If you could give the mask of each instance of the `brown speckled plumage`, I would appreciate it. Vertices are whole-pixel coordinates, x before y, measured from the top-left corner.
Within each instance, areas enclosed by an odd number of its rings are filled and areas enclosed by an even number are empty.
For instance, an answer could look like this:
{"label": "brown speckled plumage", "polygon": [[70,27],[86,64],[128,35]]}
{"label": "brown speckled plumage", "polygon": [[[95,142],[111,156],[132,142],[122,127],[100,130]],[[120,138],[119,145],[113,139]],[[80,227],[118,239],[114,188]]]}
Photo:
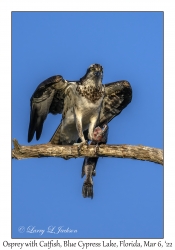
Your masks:
{"label": "brown speckled plumage", "polygon": [[104,88],[100,87],[96,87],[90,86],[86,87],[86,86],[84,87],[83,85],[80,89],[80,86],[77,86],[76,90],[78,93],[80,95],[85,97],[93,103],[94,103],[100,99],[100,98],[104,96]]}

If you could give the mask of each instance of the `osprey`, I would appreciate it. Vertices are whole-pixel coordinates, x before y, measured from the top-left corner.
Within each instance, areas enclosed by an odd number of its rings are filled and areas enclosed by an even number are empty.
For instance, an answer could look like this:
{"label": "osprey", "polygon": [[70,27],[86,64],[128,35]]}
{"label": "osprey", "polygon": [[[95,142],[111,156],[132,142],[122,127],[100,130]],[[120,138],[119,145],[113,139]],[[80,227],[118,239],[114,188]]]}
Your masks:
{"label": "osprey", "polygon": [[[92,145],[96,144],[99,145],[107,142],[108,123],[116,116],[131,102],[132,96],[132,90],[129,82],[124,80],[102,85],[103,71],[102,65],[97,64],[92,64],[87,70],[85,75],[77,81],[72,81],[64,80],[60,74],[49,78],[44,81],[37,87],[30,100],[30,105],[31,109],[30,116],[30,120],[28,132],[28,143],[32,140],[36,131],[36,139],[39,140],[42,132],[43,124],[48,114],[48,113],[57,114],[62,114],[62,118],[61,122],[50,140],[50,143],[60,145],[71,145],[77,143],[79,148],[89,140],[90,140]],[[99,158],[88,158],[86,157],[83,164],[82,173],[82,178],[86,173],[86,179],[83,185],[82,193],[84,197],[93,197],[93,188],[92,175],[95,175],[95,169],[98,159]]]}

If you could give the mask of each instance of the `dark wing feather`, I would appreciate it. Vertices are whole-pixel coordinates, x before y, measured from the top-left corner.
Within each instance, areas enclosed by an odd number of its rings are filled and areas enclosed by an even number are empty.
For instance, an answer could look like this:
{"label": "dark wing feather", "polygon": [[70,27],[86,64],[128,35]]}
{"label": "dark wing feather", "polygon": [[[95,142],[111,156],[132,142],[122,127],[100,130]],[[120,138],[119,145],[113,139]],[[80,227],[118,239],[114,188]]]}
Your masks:
{"label": "dark wing feather", "polygon": [[49,112],[53,114],[62,113],[64,102],[64,92],[67,86],[68,86],[68,82],[63,79],[62,76],[57,75],[49,78],[41,83],[37,88],[33,94],[30,100],[31,111],[30,114],[30,120],[28,132],[28,142],[30,142],[33,138],[35,131],[36,133],[36,139],[38,140],[40,137],[42,132],[43,124]]}
{"label": "dark wing feather", "polygon": [[131,102],[132,98],[132,89],[129,82],[122,80],[124,81],[119,81],[111,83],[106,84],[105,87],[105,97],[104,97],[102,106],[100,114],[99,123],[96,125],[100,126],[108,123],[116,116],[119,115],[124,108]]}

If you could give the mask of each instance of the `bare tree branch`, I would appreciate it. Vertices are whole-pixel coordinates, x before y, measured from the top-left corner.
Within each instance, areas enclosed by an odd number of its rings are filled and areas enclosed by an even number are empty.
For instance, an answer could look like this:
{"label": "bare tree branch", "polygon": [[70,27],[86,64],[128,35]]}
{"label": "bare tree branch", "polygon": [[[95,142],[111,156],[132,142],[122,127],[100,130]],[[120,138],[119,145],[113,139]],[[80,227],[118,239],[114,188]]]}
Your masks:
{"label": "bare tree branch", "polygon": [[66,159],[82,157],[106,157],[127,158],[134,159],[153,162],[163,165],[163,150],[140,145],[136,146],[130,145],[101,145],[95,151],[95,146],[90,145],[86,146],[86,145],[82,147],[80,151],[78,151],[78,147],[75,145],[56,145],[49,143],[29,146],[25,146],[19,145],[18,141],[15,138],[13,141],[14,145],[14,149],[12,149],[12,158],[19,159],[33,158],[48,157],[60,157]]}

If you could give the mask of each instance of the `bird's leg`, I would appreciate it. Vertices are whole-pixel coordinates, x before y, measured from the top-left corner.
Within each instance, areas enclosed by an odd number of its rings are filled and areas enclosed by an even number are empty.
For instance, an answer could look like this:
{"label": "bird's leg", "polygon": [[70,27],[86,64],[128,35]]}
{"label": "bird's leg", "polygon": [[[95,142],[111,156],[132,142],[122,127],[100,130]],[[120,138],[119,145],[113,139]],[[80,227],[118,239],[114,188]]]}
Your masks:
{"label": "bird's leg", "polygon": [[90,121],[89,128],[88,136],[89,140],[91,140],[92,142],[93,138],[94,128],[95,128],[98,117],[99,116],[95,117],[97,116],[93,117]]}
{"label": "bird's leg", "polygon": [[79,152],[81,148],[85,145],[87,145],[87,142],[84,137],[82,126],[82,121],[81,117],[77,115],[76,118],[76,125],[78,133],[79,136],[82,142],[80,143],[75,143],[73,144],[78,146],[78,150]]}

